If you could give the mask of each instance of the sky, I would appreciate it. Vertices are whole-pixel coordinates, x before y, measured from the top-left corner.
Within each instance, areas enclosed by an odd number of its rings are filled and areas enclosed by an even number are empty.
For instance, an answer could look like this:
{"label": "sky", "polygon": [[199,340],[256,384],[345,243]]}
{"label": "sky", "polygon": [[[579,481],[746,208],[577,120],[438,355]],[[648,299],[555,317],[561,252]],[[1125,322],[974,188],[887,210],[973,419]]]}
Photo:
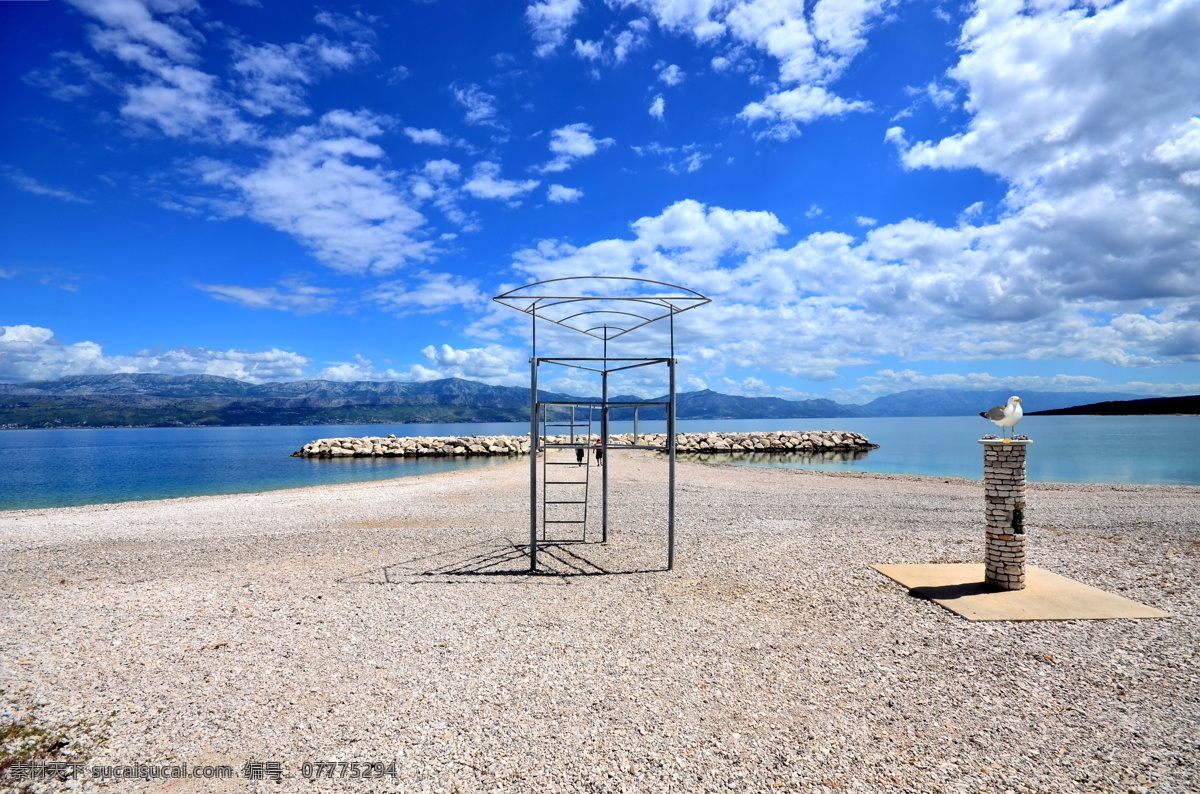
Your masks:
{"label": "sky", "polygon": [[[0,218],[0,382],[126,372],[221,375],[256,382],[306,379],[426,381],[450,376],[517,386],[529,384],[529,317],[490,299],[522,284],[573,276],[630,276],[687,287],[712,299],[674,318],[680,389],[860,402],[906,389],[945,388],[1124,392],[1150,396],[1200,392],[1200,0],[982,0],[976,4],[919,0],[410,0],[314,4],[265,0],[10,0],[0,3]],[[661,323],[611,343],[611,355],[663,355]],[[539,330],[539,353],[600,355],[594,339]],[[659,373],[632,373],[626,386],[650,394],[662,387]],[[540,385],[583,389],[575,373],[554,371]]]}

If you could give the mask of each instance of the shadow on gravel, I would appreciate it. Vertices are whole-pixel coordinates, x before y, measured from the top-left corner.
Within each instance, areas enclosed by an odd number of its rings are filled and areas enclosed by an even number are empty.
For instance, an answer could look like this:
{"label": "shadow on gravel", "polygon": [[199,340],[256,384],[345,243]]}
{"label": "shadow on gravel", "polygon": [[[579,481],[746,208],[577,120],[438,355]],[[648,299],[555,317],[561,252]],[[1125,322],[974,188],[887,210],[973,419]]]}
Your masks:
{"label": "shadow on gravel", "polygon": [[944,585],[916,587],[908,592],[908,596],[928,600],[943,600],[954,599],[988,593],[1001,592],[1000,588],[994,587],[983,582],[970,582]]}
{"label": "shadow on gravel", "polygon": [[382,585],[484,583],[523,583],[566,584],[570,578],[585,576],[608,576],[664,572],[665,568],[652,569],[616,570],[601,564],[597,559],[608,556],[600,544],[569,541],[540,546],[538,552],[539,571],[529,572],[528,544],[516,544],[503,538],[472,544],[357,573],[337,580],[340,584],[373,584]]}

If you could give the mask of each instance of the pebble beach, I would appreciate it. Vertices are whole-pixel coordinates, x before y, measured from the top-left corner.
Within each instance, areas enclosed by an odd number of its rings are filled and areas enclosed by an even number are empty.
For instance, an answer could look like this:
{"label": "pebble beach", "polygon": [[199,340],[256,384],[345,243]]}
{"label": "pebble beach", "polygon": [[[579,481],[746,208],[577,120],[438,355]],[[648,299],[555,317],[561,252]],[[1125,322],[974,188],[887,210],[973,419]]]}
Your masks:
{"label": "pebble beach", "polygon": [[[612,452],[610,542],[561,545],[538,554],[545,571],[528,573],[528,463],[392,480],[261,493],[0,513],[3,620],[0,624],[0,717],[10,769],[0,773],[0,791],[313,792],[1193,792],[1200,788],[1200,486],[1027,484],[1028,563],[1169,612],[1171,619],[972,623],[909,593],[868,566],[875,563],[983,562],[983,486],[974,480],[678,463],[676,566],[665,571],[666,462],[650,452]],[[108,780],[92,776],[92,768],[136,764],[230,766],[236,779]],[[392,764],[384,777],[304,779],[301,769],[320,761]],[[12,760],[84,764],[75,778],[37,781],[14,779]],[[245,777],[247,761],[281,770],[281,781]]]}

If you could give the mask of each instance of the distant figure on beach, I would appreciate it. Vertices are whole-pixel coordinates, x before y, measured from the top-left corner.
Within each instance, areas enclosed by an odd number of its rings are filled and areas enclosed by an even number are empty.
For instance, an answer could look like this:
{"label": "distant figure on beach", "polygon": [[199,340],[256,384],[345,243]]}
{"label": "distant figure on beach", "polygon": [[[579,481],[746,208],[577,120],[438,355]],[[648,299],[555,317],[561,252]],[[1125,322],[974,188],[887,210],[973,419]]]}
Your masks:
{"label": "distant figure on beach", "polygon": [[575,449],[576,455],[577,465],[584,465],[585,453],[584,449],[582,445],[577,445]]}
{"label": "distant figure on beach", "polygon": [[600,466],[603,456],[603,448],[600,440],[597,440],[594,445],[594,454],[597,462],[597,466]]}
{"label": "distant figure on beach", "polygon": [[985,412],[980,412],[980,416],[993,422],[1002,428],[1013,428],[1021,420],[1023,413],[1021,406],[1022,399],[1017,396],[1013,396],[1008,399],[1006,405],[994,407]]}

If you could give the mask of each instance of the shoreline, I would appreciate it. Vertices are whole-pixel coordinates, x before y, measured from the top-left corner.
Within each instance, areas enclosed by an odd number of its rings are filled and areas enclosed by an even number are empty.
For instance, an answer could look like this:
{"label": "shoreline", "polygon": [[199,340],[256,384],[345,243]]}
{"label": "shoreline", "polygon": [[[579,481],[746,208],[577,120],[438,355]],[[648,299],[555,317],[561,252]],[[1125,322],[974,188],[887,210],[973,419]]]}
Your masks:
{"label": "shoreline", "polygon": [[[1187,790],[1200,784],[1194,753],[1200,703],[1180,695],[1200,684],[1195,648],[1200,646],[1200,528],[1194,515],[1200,487],[1029,483],[1029,563],[1171,612],[1172,619],[978,624],[962,620],[868,569],[871,563],[981,562],[983,543],[982,487],[977,481],[917,475],[827,472],[679,463],[677,569],[663,572],[665,464],[643,452],[614,453],[611,543],[566,546],[538,555],[552,571],[530,576],[520,546],[527,533],[528,462],[426,476],[255,493],[0,514],[0,559],[6,582],[4,721],[39,728],[68,742],[45,757],[94,763],[240,764],[251,758],[280,761],[292,777],[263,791],[379,791],[379,781],[298,779],[303,760],[397,760],[397,778],[382,783],[384,790],[647,791],[786,790],[827,787],[869,792],[999,790],[1049,792]],[[172,791],[246,791],[250,781],[181,781]]]}
{"label": "shoreline", "polygon": [[[527,473],[528,457],[523,455],[483,466],[469,467],[385,478],[292,486],[259,490],[157,497],[119,501],[23,508],[0,508],[0,519],[17,514],[41,514],[50,511],[85,511],[91,509],[109,510],[126,506],[258,496],[272,494],[395,483],[412,478],[430,478],[473,473],[487,468],[519,466]],[[682,452],[677,462],[694,466],[783,471],[803,476],[906,481],[982,486],[982,480],[950,475],[916,474],[854,470],[807,469],[803,468],[739,463],[735,461],[716,462],[686,458]],[[1133,491],[1147,489],[1190,490],[1200,496],[1200,485],[1147,483],[1043,481],[1027,480],[1026,490]]]}
{"label": "shoreline", "polygon": [[[472,472],[490,468],[517,465],[528,468],[527,453],[500,461],[497,457],[482,457],[489,462],[479,465],[480,458],[415,457],[398,459],[415,465],[417,461],[442,462],[449,460],[472,461],[474,465],[440,471],[402,474],[396,476],[338,482],[286,486],[278,488],[173,496],[160,496],[109,502],[91,502],[75,505],[56,505],[37,507],[0,508],[0,518],[17,513],[27,513],[57,510],[80,510],[90,508],[109,508],[125,505],[229,497],[249,496],[334,487],[350,487],[375,483],[394,483],[401,480]],[[679,452],[679,464],[791,472],[804,475],[847,477],[913,479],[943,482],[958,482],[979,485],[982,479],[952,475],[805,468],[741,462],[730,452],[719,453],[721,462],[697,459],[706,455],[712,457],[714,453]],[[1146,488],[1200,489],[1200,485],[1172,483],[1080,482],[1027,479],[1027,489],[1093,488],[1103,490],[1122,490]],[[329,462],[336,460],[353,462],[354,458],[326,458]],[[766,453],[780,455],[786,453]]]}

